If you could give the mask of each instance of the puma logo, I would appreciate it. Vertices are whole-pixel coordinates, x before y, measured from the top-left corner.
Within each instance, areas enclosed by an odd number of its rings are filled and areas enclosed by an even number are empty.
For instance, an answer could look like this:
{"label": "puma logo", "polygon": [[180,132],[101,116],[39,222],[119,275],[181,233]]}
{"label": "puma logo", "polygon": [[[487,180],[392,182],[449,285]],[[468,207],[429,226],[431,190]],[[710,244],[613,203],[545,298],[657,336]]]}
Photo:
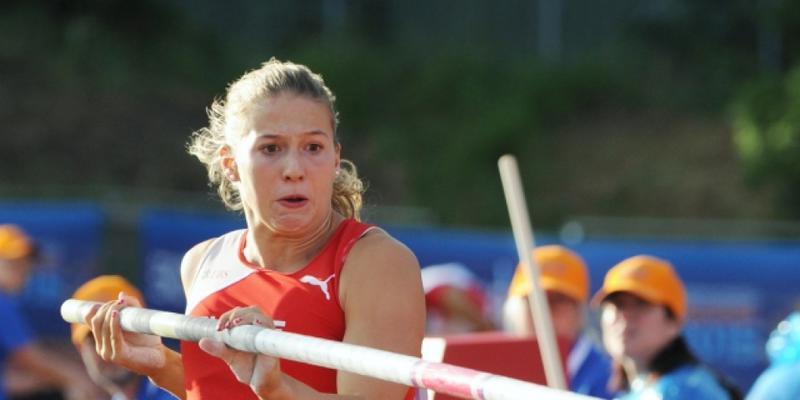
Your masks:
{"label": "puma logo", "polygon": [[310,275],[303,276],[300,280],[301,282],[309,284],[313,286],[318,286],[325,296],[326,300],[330,300],[330,294],[328,290],[328,282],[336,275],[332,273],[329,277],[322,281],[315,277]]}

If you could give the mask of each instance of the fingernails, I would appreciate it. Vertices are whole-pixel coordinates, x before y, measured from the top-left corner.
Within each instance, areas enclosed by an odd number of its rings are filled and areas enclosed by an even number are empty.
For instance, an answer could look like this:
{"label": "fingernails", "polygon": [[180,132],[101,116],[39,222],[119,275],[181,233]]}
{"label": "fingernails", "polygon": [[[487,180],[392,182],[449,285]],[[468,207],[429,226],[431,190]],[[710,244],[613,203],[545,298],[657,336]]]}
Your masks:
{"label": "fingernails", "polygon": [[111,317],[115,319],[117,318],[118,314],[119,314],[117,310],[112,310],[111,313]]}

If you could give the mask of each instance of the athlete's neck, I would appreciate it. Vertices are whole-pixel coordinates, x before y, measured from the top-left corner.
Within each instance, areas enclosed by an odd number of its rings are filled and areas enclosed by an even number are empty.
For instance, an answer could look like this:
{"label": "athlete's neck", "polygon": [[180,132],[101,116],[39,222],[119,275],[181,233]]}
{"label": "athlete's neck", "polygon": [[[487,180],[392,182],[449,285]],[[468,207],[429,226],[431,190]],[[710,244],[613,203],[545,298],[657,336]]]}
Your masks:
{"label": "athlete's neck", "polygon": [[264,268],[284,273],[293,273],[307,265],[322,249],[328,241],[333,233],[344,218],[332,210],[321,223],[307,234],[300,236],[286,236],[274,233],[265,228],[248,229],[246,243],[243,252],[247,261]]}

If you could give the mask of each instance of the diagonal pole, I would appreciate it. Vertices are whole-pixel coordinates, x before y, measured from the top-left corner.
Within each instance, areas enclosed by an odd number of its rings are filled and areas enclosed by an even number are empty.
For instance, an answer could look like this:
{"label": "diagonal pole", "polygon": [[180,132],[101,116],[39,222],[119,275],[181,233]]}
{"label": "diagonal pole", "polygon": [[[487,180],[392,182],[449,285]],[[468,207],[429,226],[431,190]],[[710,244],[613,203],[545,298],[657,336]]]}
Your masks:
{"label": "diagonal pole", "polygon": [[503,155],[498,161],[498,165],[508,208],[517,250],[520,262],[526,267],[531,284],[531,292],[528,297],[536,334],[539,345],[548,385],[553,388],[563,390],[567,389],[561,360],[552,324],[552,320],[546,297],[540,285],[540,268],[534,261],[530,251],[535,247],[534,239],[517,163],[515,157],[511,155]]}
{"label": "diagonal pole", "polygon": [[[120,324],[125,331],[149,334],[188,341],[198,341],[203,338],[220,341],[237,350],[263,354],[349,372],[415,387],[425,388],[466,399],[487,400],[538,399],[569,400],[586,400],[592,398],[502,376],[442,363],[430,362],[414,357],[381,350],[250,325],[237,327],[220,332],[216,330],[216,320],[136,307],[126,307],[120,311]],[[85,323],[85,317],[93,306],[101,303],[68,299],[61,305],[61,314],[64,320],[71,323]]]}

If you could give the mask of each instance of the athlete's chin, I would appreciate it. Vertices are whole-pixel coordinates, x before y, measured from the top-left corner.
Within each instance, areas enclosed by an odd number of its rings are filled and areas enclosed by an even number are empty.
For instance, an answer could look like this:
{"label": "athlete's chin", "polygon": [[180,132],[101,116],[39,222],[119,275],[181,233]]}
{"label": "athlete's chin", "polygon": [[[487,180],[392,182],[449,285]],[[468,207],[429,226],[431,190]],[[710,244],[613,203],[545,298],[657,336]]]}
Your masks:
{"label": "athlete's chin", "polygon": [[277,231],[283,234],[292,236],[301,234],[307,232],[311,229],[311,219],[304,216],[289,215],[291,216],[284,216],[276,219],[273,225],[276,230]]}

